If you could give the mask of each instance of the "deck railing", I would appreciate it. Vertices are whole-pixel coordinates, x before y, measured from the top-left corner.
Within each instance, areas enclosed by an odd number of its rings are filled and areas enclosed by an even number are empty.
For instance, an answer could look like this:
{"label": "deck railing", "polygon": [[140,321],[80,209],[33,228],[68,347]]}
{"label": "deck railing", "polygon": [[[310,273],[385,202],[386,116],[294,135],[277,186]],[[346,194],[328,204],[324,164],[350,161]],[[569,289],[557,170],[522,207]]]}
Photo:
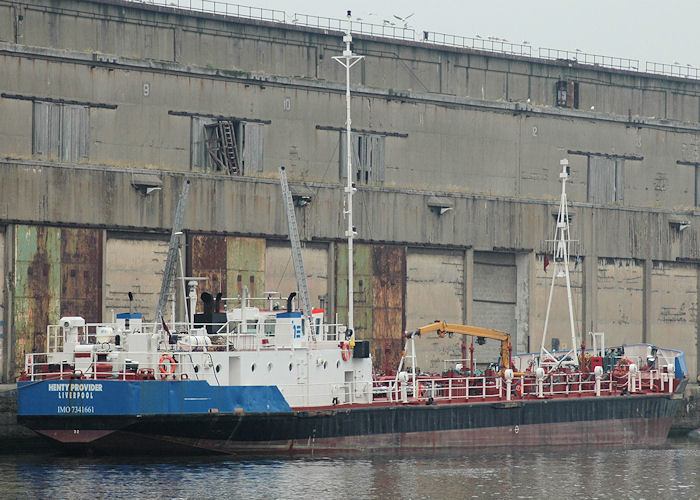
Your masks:
{"label": "deck railing", "polygon": [[[190,329],[187,323],[174,323],[169,325],[170,334],[165,333],[173,343],[172,349],[176,351],[189,350],[202,347],[202,345],[194,343],[193,339],[207,338],[210,343],[205,346],[208,350],[242,350],[285,349],[297,344],[291,333],[291,323],[276,318],[266,322],[248,321],[229,321],[225,323],[196,323],[197,329]],[[161,324],[151,323],[142,323],[137,329],[120,331],[116,324],[86,323],[84,327],[80,327],[75,341],[81,345],[94,345],[113,340],[116,335],[126,338],[134,334],[155,334],[163,331]],[[337,342],[345,338],[342,334],[345,325],[323,323],[310,326],[312,335],[317,342]],[[48,325],[47,330],[47,353],[62,352],[68,339],[69,330],[59,325]],[[275,326],[289,329],[289,333],[282,335],[275,334]],[[109,330],[104,330],[106,326]]]}

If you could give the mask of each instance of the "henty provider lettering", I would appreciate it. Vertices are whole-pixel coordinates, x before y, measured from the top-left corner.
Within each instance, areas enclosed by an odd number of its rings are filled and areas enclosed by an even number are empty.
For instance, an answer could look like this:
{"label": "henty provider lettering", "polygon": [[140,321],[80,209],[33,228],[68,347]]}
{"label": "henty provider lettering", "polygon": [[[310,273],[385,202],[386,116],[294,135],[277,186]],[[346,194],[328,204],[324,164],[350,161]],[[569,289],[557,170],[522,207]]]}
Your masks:
{"label": "henty provider lettering", "polygon": [[52,383],[48,384],[48,392],[57,392],[57,399],[67,399],[76,400],[80,399],[84,400],[89,399],[93,399],[93,392],[102,392],[103,388],[101,383],[90,383],[81,382],[77,383]]}

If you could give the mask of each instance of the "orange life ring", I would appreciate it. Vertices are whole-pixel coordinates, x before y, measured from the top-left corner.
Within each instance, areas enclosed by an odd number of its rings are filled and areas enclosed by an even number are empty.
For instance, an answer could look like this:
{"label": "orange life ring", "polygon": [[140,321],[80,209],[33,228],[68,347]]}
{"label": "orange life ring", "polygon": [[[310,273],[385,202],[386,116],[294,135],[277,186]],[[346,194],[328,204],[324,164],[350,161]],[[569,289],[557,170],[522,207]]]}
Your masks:
{"label": "orange life ring", "polygon": [[346,342],[344,342],[341,348],[341,354],[342,358],[344,361],[348,361],[350,359],[351,355],[350,344]]}
{"label": "orange life ring", "polygon": [[[159,369],[162,374],[174,374],[176,367],[176,361],[172,356],[168,354],[164,354],[159,361]],[[165,364],[166,360],[169,364],[169,368],[167,368]]]}

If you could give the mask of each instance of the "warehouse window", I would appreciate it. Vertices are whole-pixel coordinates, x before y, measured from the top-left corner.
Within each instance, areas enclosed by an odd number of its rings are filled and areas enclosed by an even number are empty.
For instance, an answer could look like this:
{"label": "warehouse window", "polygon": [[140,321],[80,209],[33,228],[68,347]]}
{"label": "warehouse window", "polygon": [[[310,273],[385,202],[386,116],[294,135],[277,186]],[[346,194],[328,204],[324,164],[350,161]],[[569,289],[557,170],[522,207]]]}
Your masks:
{"label": "warehouse window", "polygon": [[233,119],[219,119],[197,116],[193,116],[191,120],[191,169],[208,172],[220,172],[235,175],[242,175],[263,171],[263,155],[264,133],[263,124],[259,123]]}
{"label": "warehouse window", "polygon": [[556,105],[560,107],[564,107],[578,109],[579,105],[579,86],[578,82],[570,81],[558,81],[556,87]]}
{"label": "warehouse window", "polygon": [[33,105],[33,129],[32,146],[33,154],[40,158],[71,162],[76,162],[88,158],[89,148],[89,106],[35,101]]}
{"label": "warehouse window", "polygon": [[[384,181],[385,175],[385,150],[386,136],[377,134],[365,134],[351,133],[352,157],[352,162],[353,182],[360,184],[372,184]],[[340,159],[340,175],[341,179],[346,179],[347,168],[346,147],[347,145],[345,132],[340,134],[341,143],[340,150],[341,154]]]}
{"label": "warehouse window", "polygon": [[607,204],[624,202],[624,159],[590,155],[588,163],[588,202]]}

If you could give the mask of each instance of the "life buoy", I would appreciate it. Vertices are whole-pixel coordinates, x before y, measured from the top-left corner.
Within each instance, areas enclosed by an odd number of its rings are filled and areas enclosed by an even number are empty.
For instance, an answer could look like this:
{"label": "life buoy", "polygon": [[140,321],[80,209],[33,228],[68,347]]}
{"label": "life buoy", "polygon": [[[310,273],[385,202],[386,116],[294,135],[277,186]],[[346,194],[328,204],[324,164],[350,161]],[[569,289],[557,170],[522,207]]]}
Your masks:
{"label": "life buoy", "polygon": [[342,360],[347,361],[350,359],[351,355],[350,344],[346,342],[342,344],[341,351]]}
{"label": "life buoy", "polygon": [[425,396],[426,392],[426,390],[422,383],[419,382],[418,387],[418,391],[419,397],[423,398]]}
{"label": "life buoy", "polygon": [[[159,369],[162,374],[174,374],[176,367],[176,361],[172,356],[168,354],[164,354],[159,361]],[[166,365],[167,361],[169,365],[169,369]]]}

